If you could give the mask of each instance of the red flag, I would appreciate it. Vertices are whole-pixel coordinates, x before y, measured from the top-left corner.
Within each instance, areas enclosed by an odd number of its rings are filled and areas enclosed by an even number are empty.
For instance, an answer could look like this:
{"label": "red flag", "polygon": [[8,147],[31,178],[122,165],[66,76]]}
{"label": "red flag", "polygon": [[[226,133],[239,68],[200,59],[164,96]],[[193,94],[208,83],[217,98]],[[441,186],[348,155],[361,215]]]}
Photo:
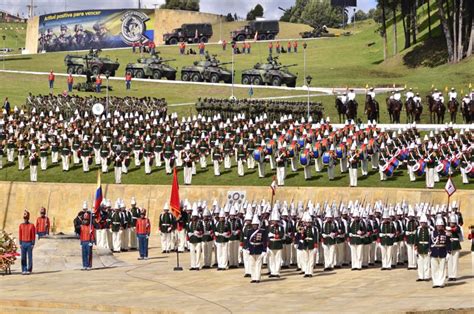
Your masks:
{"label": "red flag", "polygon": [[181,215],[180,201],[179,194],[179,187],[177,174],[176,169],[175,167],[173,170],[173,180],[171,194],[170,201],[170,205],[171,211],[173,215],[175,218],[179,218]]}

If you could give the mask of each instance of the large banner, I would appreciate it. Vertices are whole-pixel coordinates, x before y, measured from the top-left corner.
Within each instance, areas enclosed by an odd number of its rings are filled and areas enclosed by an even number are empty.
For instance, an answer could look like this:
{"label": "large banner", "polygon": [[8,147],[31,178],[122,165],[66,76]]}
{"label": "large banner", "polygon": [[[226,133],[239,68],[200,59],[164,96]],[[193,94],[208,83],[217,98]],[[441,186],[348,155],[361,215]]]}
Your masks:
{"label": "large banner", "polygon": [[40,16],[39,21],[38,52],[43,51],[58,51],[81,50],[123,47],[127,47],[135,43],[146,43],[153,40],[154,36],[153,26],[154,20],[154,10],[145,10],[124,9],[120,10],[95,10],[75,11],[58,13]]}

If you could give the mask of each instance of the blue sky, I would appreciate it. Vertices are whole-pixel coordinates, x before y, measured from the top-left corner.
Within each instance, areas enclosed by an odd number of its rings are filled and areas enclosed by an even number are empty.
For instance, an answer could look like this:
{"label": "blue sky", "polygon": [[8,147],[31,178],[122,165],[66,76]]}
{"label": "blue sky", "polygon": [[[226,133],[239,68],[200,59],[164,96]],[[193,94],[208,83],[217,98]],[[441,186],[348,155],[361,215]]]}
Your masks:
{"label": "blue sky", "polygon": [[[201,11],[220,14],[225,14],[229,12],[236,13],[240,16],[245,16],[248,11],[258,3],[262,4],[265,10],[265,18],[279,18],[282,13],[277,7],[289,8],[296,0],[242,0],[238,1],[234,0],[200,0]],[[91,9],[124,8],[138,7],[138,0],[77,0],[34,0],[35,6],[35,15],[46,14],[46,13],[72,10]],[[27,16],[27,6],[31,0],[0,0],[0,9],[15,14],[19,12],[21,16]],[[376,0],[358,0],[358,8],[367,11],[371,8],[375,7]],[[150,8],[154,8],[154,5],[164,3],[164,0],[141,0],[142,7]]]}

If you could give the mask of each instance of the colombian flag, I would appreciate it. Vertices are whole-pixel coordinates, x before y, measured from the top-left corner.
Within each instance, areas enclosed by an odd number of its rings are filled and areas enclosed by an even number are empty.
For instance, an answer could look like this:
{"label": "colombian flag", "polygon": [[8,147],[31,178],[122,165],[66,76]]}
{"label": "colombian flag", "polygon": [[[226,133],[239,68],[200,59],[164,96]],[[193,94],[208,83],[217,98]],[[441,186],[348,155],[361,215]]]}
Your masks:
{"label": "colombian flag", "polygon": [[95,194],[94,211],[94,215],[97,221],[101,220],[100,219],[100,206],[102,202],[103,198],[102,190],[101,185],[101,181],[100,170],[98,170],[97,185],[97,189]]}

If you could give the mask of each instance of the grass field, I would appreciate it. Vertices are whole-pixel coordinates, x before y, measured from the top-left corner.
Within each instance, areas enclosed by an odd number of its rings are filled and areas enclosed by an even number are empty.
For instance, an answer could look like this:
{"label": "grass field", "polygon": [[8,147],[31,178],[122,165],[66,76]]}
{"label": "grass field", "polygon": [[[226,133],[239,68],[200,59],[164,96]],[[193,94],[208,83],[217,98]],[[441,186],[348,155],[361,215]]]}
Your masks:
{"label": "grass field", "polygon": [[[275,172],[271,170],[269,164],[266,164],[266,178],[258,178],[257,169],[251,170],[246,169],[244,177],[238,177],[234,160],[232,170],[224,170],[221,164],[221,177],[215,177],[213,171],[212,164],[208,163],[208,169],[201,169],[197,163],[197,175],[193,177],[192,185],[203,185],[260,186],[270,186]],[[287,177],[285,181],[285,186],[306,186],[349,187],[349,177],[348,173],[341,174],[338,164],[335,169],[335,177],[334,181],[329,181],[326,170],[318,174],[312,166],[312,171],[313,176],[311,180],[304,180],[303,168],[299,167],[298,171],[294,173],[287,167]],[[97,179],[97,169],[94,165],[89,173],[83,173],[81,165],[74,166],[69,172],[64,173],[60,164],[52,166],[45,171],[38,170],[38,182],[95,183]],[[410,182],[405,168],[395,171],[393,176],[386,181],[379,181],[378,171],[373,170],[369,171],[369,176],[365,178],[359,177],[358,182],[358,187],[364,187],[417,188],[425,187],[424,177],[418,178],[416,182]],[[172,176],[165,174],[164,167],[158,168],[154,167],[151,175],[145,175],[143,163],[141,168],[129,167],[129,173],[122,176],[122,184],[150,184],[167,185],[172,183]],[[9,181],[29,181],[29,168],[19,172],[16,164],[7,166],[0,170],[0,180]],[[458,171],[452,178],[457,188],[464,189],[474,189],[474,184],[463,185]],[[102,183],[114,183],[113,167],[111,166],[108,174],[102,174]],[[435,187],[440,189],[444,188],[447,179],[442,177]],[[180,184],[183,184],[183,175],[181,169],[178,173]]]}

